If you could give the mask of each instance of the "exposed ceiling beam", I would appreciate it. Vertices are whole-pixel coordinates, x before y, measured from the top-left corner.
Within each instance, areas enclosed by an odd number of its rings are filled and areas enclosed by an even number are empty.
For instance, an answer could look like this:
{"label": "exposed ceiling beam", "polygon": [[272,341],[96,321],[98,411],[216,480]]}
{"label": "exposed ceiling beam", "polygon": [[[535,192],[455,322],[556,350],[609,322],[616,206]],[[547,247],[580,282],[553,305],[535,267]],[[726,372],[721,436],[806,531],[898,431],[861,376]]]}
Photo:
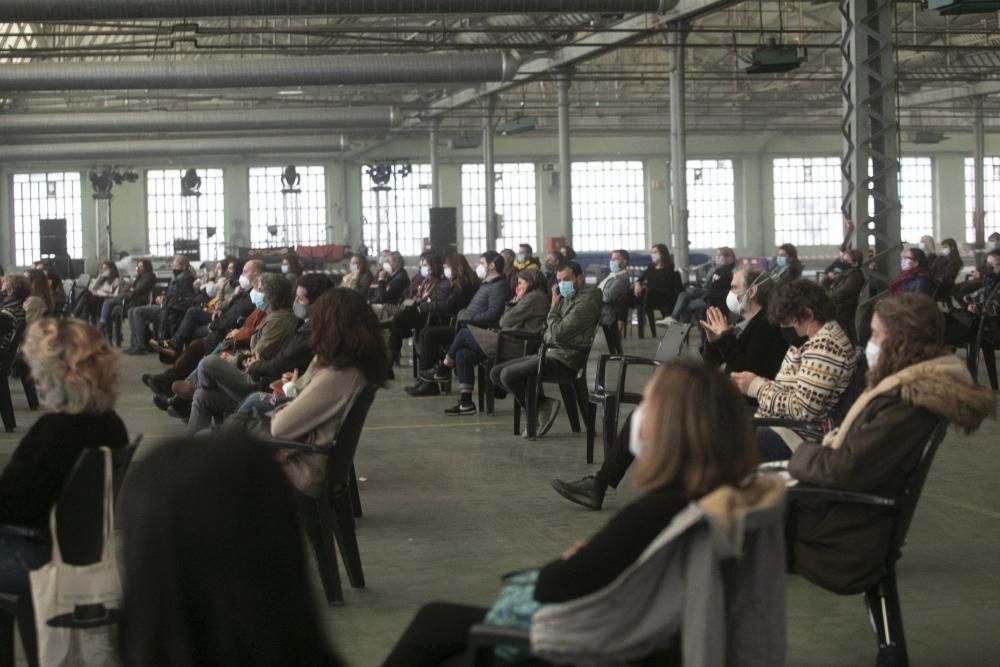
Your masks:
{"label": "exposed ceiling beam", "polygon": [[899,106],[903,109],[945,103],[970,98],[1000,94],[1000,82],[994,81],[987,81],[964,86],[952,86],[944,88],[919,91],[915,93],[905,94],[900,97]]}

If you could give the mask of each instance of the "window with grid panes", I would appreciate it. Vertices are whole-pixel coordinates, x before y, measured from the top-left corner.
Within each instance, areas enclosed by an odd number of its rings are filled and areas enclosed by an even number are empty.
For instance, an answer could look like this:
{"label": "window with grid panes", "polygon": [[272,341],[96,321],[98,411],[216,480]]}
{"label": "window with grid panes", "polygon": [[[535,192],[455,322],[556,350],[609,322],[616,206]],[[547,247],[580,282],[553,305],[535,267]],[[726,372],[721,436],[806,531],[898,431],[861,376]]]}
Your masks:
{"label": "window with grid panes", "polygon": [[644,166],[641,161],[589,161],[572,163],[573,228],[572,241],[575,251],[610,251],[614,249],[639,250],[646,248]]}
{"label": "window with grid panes", "polygon": [[[984,164],[984,208],[986,212],[984,238],[987,239],[994,232],[1000,231],[1000,156],[985,157]],[[975,239],[975,230],[973,222],[973,214],[975,210],[975,189],[974,158],[965,158],[966,238],[966,242],[973,243]]]}
{"label": "window with grid panes", "polygon": [[733,162],[729,160],[687,160],[687,197],[689,213],[688,229],[690,246],[694,248],[715,248],[735,245],[735,191]]}
{"label": "window with grid panes", "polygon": [[839,245],[843,240],[842,187],[841,159],[837,157],[813,157],[809,158],[778,158],[773,161],[774,229],[776,246],[786,243],[805,246],[818,245]]}
{"label": "window with grid panes", "polygon": [[80,258],[83,253],[81,175],[77,172],[41,172],[14,174],[12,178],[12,224],[15,265],[26,266],[37,260],[40,254],[40,221],[50,219],[65,219],[67,232],[67,253],[74,258]]}
{"label": "window with grid panes", "polygon": [[200,197],[181,197],[181,180],[186,169],[153,169],[146,171],[147,233],[150,254],[166,256],[174,254],[174,240],[199,238],[200,242],[200,255],[203,260],[213,260],[221,258],[225,253],[224,181],[222,169],[196,169],[201,182]]}
{"label": "window with grid panes", "polygon": [[412,164],[410,174],[404,176],[397,167],[386,190],[375,190],[365,167],[361,168],[362,181],[363,235],[365,243],[374,251],[385,249],[395,250],[406,256],[414,256],[423,253],[425,239],[429,237],[429,210],[432,205],[432,175],[430,164]]}
{"label": "window with grid panes", "polygon": [[928,157],[903,157],[900,161],[900,172],[898,181],[899,195],[901,207],[900,217],[901,221],[901,240],[908,243],[917,244],[922,235],[934,235],[934,212],[932,159]]}
{"label": "window with grid panes", "polygon": [[[297,194],[283,194],[284,185],[281,180],[284,166],[251,167],[249,171],[249,183],[251,248],[279,247],[294,244],[298,246],[314,246],[327,244],[327,222],[325,166],[295,166],[301,180],[295,188],[301,191]],[[286,224],[289,228],[286,235]]]}
{"label": "window with grid panes", "polygon": [[[536,169],[534,163],[500,163],[495,165],[495,192],[496,212],[500,218],[495,251],[507,248],[516,250],[519,244],[528,243],[538,250],[536,187]],[[463,226],[463,252],[470,254],[482,254],[486,249],[485,166],[481,164],[464,164],[462,170]]]}

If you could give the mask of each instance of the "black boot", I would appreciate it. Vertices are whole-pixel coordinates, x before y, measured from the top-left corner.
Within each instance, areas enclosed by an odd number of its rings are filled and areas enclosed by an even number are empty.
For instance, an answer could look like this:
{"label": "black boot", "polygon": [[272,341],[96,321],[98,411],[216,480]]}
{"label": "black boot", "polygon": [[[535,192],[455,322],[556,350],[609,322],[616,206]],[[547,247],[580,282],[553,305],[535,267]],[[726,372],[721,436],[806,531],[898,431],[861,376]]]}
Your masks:
{"label": "black boot", "polygon": [[588,476],[574,482],[564,482],[560,480],[553,480],[551,483],[556,492],[570,501],[593,510],[601,510],[602,504],[607,487],[605,483],[593,476]]}
{"label": "black boot", "polygon": [[436,396],[440,395],[440,389],[436,383],[430,383],[420,381],[414,386],[403,389],[411,396],[416,397]]}

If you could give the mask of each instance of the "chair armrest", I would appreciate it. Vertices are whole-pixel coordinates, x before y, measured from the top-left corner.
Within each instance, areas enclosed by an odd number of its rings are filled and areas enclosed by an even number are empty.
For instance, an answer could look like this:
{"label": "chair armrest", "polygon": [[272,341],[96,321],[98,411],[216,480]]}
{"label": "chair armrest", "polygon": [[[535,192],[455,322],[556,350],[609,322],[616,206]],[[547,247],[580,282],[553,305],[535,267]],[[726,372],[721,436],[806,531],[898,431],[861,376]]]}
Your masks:
{"label": "chair armrest", "polygon": [[788,497],[793,501],[798,500],[814,500],[838,502],[894,508],[897,504],[895,499],[876,495],[801,485],[797,485],[787,488]]}
{"label": "chair armrest", "polygon": [[530,635],[528,631],[523,629],[483,624],[479,624],[471,627],[469,631],[468,640],[469,646],[477,648],[501,645],[509,646],[530,651]]}
{"label": "chair armrest", "polygon": [[277,450],[294,450],[300,453],[309,454],[314,454],[329,455],[331,446],[324,446],[322,447],[291,440],[271,439],[263,441],[264,445],[270,449]]}
{"label": "chair armrest", "polygon": [[807,440],[812,441],[821,441],[824,435],[821,427],[817,424],[797,420],[773,418],[755,418],[752,424],[756,427],[777,427],[790,429]]}
{"label": "chair armrest", "polygon": [[543,342],[540,350],[542,354],[550,349],[565,350],[581,352],[590,352],[592,346],[586,346],[563,343],[551,343]]}
{"label": "chair armrest", "polygon": [[509,329],[499,331],[499,337],[502,339],[508,339],[520,341],[535,342],[541,343],[543,339],[542,334],[518,330]]}
{"label": "chair armrest", "polygon": [[493,321],[475,322],[463,320],[459,320],[457,323],[457,328],[474,328],[492,330],[497,330],[500,328],[499,321]]}

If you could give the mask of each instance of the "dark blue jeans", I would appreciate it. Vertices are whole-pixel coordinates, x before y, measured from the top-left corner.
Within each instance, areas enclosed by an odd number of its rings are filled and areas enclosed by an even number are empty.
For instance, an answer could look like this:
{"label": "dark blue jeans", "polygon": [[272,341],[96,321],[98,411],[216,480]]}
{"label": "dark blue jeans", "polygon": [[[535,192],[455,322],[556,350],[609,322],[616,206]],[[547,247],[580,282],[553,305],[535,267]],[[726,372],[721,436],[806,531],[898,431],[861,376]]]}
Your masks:
{"label": "dark blue jeans", "polygon": [[459,392],[471,392],[475,385],[475,372],[476,366],[486,356],[476,341],[471,331],[466,328],[457,332],[447,353],[447,357],[454,361],[459,382]]}
{"label": "dark blue jeans", "polygon": [[760,459],[761,463],[789,460],[792,456],[793,452],[785,443],[778,433],[767,427],[759,427],[755,429],[755,441],[759,451]]}
{"label": "dark blue jeans", "polygon": [[29,593],[29,571],[40,567],[51,560],[51,545],[46,542],[41,542],[20,536],[0,534],[0,593],[23,595]]}
{"label": "dark blue jeans", "polygon": [[181,349],[189,342],[197,337],[204,337],[208,332],[207,326],[212,321],[212,316],[201,308],[193,307],[187,309],[179,326],[170,341],[170,346],[174,349]]}

